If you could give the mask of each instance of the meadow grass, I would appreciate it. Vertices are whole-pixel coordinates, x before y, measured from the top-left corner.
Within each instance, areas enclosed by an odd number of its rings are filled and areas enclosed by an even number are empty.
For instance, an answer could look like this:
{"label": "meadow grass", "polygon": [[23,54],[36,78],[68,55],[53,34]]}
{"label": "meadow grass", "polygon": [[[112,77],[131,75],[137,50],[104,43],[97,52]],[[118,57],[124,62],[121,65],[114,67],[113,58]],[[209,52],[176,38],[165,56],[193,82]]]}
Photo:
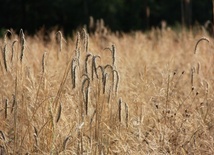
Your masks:
{"label": "meadow grass", "polygon": [[[74,37],[65,39],[62,32],[52,32],[48,35],[49,40],[44,40],[43,34],[39,33],[32,37],[24,34],[22,29],[18,37],[13,31],[7,31],[1,40],[0,88],[1,99],[0,110],[0,154],[140,154],[214,154],[214,98],[213,94],[214,90],[213,49],[213,39],[200,30],[195,33],[188,31],[177,33],[169,29],[154,29],[147,33],[137,32],[125,34],[98,31],[90,35],[84,30],[78,31]],[[11,36],[7,37],[9,32]]]}

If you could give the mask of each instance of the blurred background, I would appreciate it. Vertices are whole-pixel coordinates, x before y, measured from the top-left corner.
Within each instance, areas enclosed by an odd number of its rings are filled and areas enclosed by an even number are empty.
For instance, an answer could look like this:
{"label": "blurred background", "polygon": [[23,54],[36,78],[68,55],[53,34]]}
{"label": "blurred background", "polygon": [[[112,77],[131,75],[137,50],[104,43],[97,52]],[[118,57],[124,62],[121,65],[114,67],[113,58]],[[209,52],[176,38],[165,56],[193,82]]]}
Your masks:
{"label": "blurred background", "polygon": [[120,31],[129,32],[133,30],[141,30],[145,31],[150,29],[153,27],[160,27],[164,25],[168,25],[176,29],[178,29],[183,26],[190,28],[196,25],[204,25],[210,22],[206,21],[212,21],[212,0],[1,0],[0,5],[1,14],[0,15],[0,27],[1,31],[7,29],[13,28],[15,30],[19,30],[22,28],[30,34],[34,33],[42,28],[49,29],[53,28],[62,29],[66,35],[80,27],[90,24],[90,17],[92,17],[96,24],[96,20],[103,19],[108,28],[114,31],[118,30]]}

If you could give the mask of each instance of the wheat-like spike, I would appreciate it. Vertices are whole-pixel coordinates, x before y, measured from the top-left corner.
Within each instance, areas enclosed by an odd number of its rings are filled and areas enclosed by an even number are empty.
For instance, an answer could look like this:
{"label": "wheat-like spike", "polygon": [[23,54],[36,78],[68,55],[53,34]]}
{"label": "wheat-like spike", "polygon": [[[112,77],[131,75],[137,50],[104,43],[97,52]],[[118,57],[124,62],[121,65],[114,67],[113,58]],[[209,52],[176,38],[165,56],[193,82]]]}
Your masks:
{"label": "wheat-like spike", "polygon": [[76,46],[76,50],[78,50],[80,45],[80,33],[78,31],[77,33]]}
{"label": "wheat-like spike", "polygon": [[206,83],[206,96],[208,93],[209,89],[209,85],[207,81],[205,81]]}
{"label": "wheat-like spike", "polygon": [[87,66],[89,57],[92,56],[94,56],[90,53],[86,55],[85,62],[85,73],[88,74]]}
{"label": "wheat-like spike", "polygon": [[112,54],[112,64],[115,68],[116,55],[116,50],[115,45],[112,45],[112,49],[110,48],[104,48],[104,50],[109,50]]}
{"label": "wheat-like spike", "polygon": [[116,82],[115,82],[114,81],[115,78],[114,77],[113,75],[113,85],[115,83],[115,94],[116,93],[118,92],[119,79],[120,79],[118,71],[114,70],[112,71],[114,76],[116,73]]}
{"label": "wheat-like spike", "polygon": [[87,53],[88,48],[87,50],[88,46],[88,37],[87,39],[88,36],[86,31],[83,27],[82,32],[83,30],[83,35],[84,39],[83,37],[84,49],[86,53]]}
{"label": "wheat-like spike", "polygon": [[33,133],[35,141],[37,147],[38,145],[38,132],[35,126],[33,126],[34,128],[34,135]]}
{"label": "wheat-like spike", "polygon": [[62,43],[63,37],[61,31],[58,31],[56,34],[57,43],[59,43],[59,52],[63,51],[62,50]]}
{"label": "wheat-like spike", "polygon": [[125,107],[126,119],[125,117],[126,123],[126,127],[128,127],[129,117],[129,108],[127,103],[125,103]]}
{"label": "wheat-like spike", "polygon": [[12,51],[11,58],[11,62],[13,62],[14,53],[14,49],[15,43],[19,40],[14,40],[12,44]]}
{"label": "wheat-like spike", "polygon": [[197,65],[197,74],[201,73],[200,72],[200,67],[201,69],[200,64],[200,62],[198,62]]}
{"label": "wheat-like spike", "polygon": [[197,41],[197,42],[195,46],[194,53],[195,55],[196,53],[197,47],[200,42],[203,41],[207,41],[209,43],[210,42],[208,38],[204,37],[203,37],[201,38]]}
{"label": "wheat-like spike", "polygon": [[46,52],[45,51],[42,57],[42,72],[45,73],[45,64],[46,66],[45,60],[46,56]]}
{"label": "wheat-like spike", "polygon": [[85,95],[85,99],[86,97],[85,102],[85,107],[86,115],[88,115],[88,109],[89,95],[89,88],[88,90],[89,86],[86,90]]}
{"label": "wheat-like spike", "polygon": [[62,144],[63,148],[63,152],[66,148],[66,145],[70,137],[71,136],[67,136],[63,142],[63,146]]}
{"label": "wheat-like spike", "polygon": [[195,68],[193,66],[191,69],[191,86],[192,86],[191,90],[194,90],[194,76]]}
{"label": "wheat-like spike", "polygon": [[86,34],[86,43],[85,47],[86,53],[88,53],[89,45],[89,36],[90,35]]}
{"label": "wheat-like spike", "polygon": [[61,115],[62,107],[60,102],[58,109],[56,120],[56,122],[57,124],[59,120]]}
{"label": "wheat-like spike", "polygon": [[[75,58],[73,59],[72,60],[71,67],[71,71],[72,85],[73,85],[72,88],[74,89],[76,86],[76,68],[78,64],[79,65],[78,59],[76,58]],[[77,61],[77,64],[76,63]]]}
{"label": "wheat-like spike", "polygon": [[8,103],[8,99],[6,99],[5,102],[5,120],[7,117],[7,113]]}
{"label": "wheat-like spike", "polygon": [[12,94],[13,100],[11,109],[11,113],[12,113],[16,102],[15,94]]}
{"label": "wheat-like spike", "polygon": [[[101,60],[101,57],[97,55],[95,56],[93,56],[92,61],[92,71],[91,69],[92,73],[91,77],[92,75],[92,79],[93,81],[94,73],[97,75],[96,64],[96,58],[100,58]],[[98,78],[98,77],[97,76],[97,78]]]}
{"label": "wheat-like spike", "polygon": [[34,128],[34,133],[36,136],[37,138],[38,136],[38,131],[35,126],[33,126]]}
{"label": "wheat-like spike", "polygon": [[75,56],[78,60],[79,62],[80,56],[80,50],[79,49],[75,49]]}
{"label": "wheat-like spike", "polygon": [[76,67],[78,66],[74,66],[73,71],[72,69],[73,79],[73,90],[76,86]]}
{"label": "wheat-like spike", "polygon": [[54,131],[55,126],[53,112],[53,110],[50,103],[48,109],[49,115],[51,126],[51,127]]}
{"label": "wheat-like spike", "polygon": [[102,79],[103,82],[104,73],[105,75],[104,67],[103,67],[99,65],[96,69],[97,71],[96,75],[97,74],[96,76],[99,78],[98,71],[98,69],[100,69],[102,76],[101,75]]}
{"label": "wheat-like spike", "polygon": [[108,97],[107,100],[109,105],[111,98],[111,88],[109,90]]}
{"label": "wheat-like spike", "polygon": [[[88,113],[88,107],[89,93],[90,80],[88,76],[86,74],[86,77],[83,82],[82,85],[82,92],[85,105],[85,110],[87,116]],[[84,90],[85,87],[85,92]]]}
{"label": "wheat-like spike", "polygon": [[12,32],[10,30],[6,30],[4,37],[4,44],[7,44],[7,36],[9,32],[12,36]]}
{"label": "wheat-like spike", "polygon": [[25,46],[25,41],[26,43],[25,38],[25,36],[22,29],[20,31],[20,38],[21,48],[20,61],[22,62],[24,54]]}
{"label": "wheat-like spike", "polygon": [[111,68],[109,69],[114,70],[113,66],[108,64],[104,66],[105,71],[107,68]]}
{"label": "wheat-like spike", "polygon": [[90,126],[91,126],[94,119],[96,113],[96,109],[95,109],[91,117],[90,122]]}
{"label": "wheat-like spike", "polygon": [[116,61],[116,49],[115,45],[112,45],[112,56],[113,62],[113,66],[117,66],[115,65]]}
{"label": "wheat-like spike", "polygon": [[4,133],[0,130],[0,134],[2,138],[0,139],[3,139],[5,141],[6,140],[5,137]]}
{"label": "wheat-like spike", "polygon": [[105,94],[106,86],[108,74],[106,73],[105,73],[102,79],[103,83],[103,94]]}
{"label": "wheat-like spike", "polygon": [[118,113],[119,119],[118,117],[120,123],[122,120],[122,98],[119,99],[118,108]]}
{"label": "wheat-like spike", "polygon": [[6,72],[8,71],[7,60],[7,44],[5,44],[3,51],[3,55],[4,65]]}
{"label": "wheat-like spike", "polygon": [[[90,77],[89,79],[88,75],[84,74],[83,76],[87,77],[83,80],[82,85],[82,93],[84,93],[84,88],[88,89],[90,84]],[[87,81],[87,86],[86,84]],[[86,85],[86,86],[85,87],[85,85]]]}

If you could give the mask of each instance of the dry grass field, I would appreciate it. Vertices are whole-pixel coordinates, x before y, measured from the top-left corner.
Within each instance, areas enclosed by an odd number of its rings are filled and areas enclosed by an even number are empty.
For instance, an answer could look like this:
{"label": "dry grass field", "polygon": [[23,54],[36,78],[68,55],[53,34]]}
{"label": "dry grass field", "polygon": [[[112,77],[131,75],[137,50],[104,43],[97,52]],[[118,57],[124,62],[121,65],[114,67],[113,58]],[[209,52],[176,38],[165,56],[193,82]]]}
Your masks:
{"label": "dry grass field", "polygon": [[75,33],[74,38],[65,38],[60,31],[49,33],[49,40],[45,39],[42,33],[32,36],[25,35],[21,30],[19,36],[9,31],[5,32],[5,37],[0,39],[1,53],[0,58],[1,62],[0,69],[0,154],[92,154],[124,154],[136,155],[149,154],[178,154],[182,155],[191,154],[214,154],[214,70],[212,66],[214,62],[214,40],[201,31],[196,33],[186,31],[177,33],[169,29],[163,30],[156,29],[146,33],[136,32],[125,34],[119,34],[106,31],[98,31],[90,35],[83,30]]}

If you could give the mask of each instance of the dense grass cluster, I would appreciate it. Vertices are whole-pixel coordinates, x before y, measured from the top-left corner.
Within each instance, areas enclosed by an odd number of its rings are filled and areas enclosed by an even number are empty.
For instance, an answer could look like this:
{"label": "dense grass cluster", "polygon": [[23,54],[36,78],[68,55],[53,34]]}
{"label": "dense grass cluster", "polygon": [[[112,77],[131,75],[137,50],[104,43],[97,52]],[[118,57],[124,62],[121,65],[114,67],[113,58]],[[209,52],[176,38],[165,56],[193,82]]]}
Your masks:
{"label": "dense grass cluster", "polygon": [[0,89],[1,98],[0,111],[0,154],[133,154],[214,154],[214,98],[213,94],[214,90],[213,49],[213,39],[202,32],[193,33],[184,31],[177,33],[169,29],[153,30],[145,34],[141,32],[135,32],[127,34],[119,34],[106,31],[97,31],[90,35],[83,29],[75,34],[74,38],[65,39],[60,31],[50,33],[46,38],[42,32],[32,37],[25,35],[21,29],[19,36],[8,30],[5,35],[1,40]]}

